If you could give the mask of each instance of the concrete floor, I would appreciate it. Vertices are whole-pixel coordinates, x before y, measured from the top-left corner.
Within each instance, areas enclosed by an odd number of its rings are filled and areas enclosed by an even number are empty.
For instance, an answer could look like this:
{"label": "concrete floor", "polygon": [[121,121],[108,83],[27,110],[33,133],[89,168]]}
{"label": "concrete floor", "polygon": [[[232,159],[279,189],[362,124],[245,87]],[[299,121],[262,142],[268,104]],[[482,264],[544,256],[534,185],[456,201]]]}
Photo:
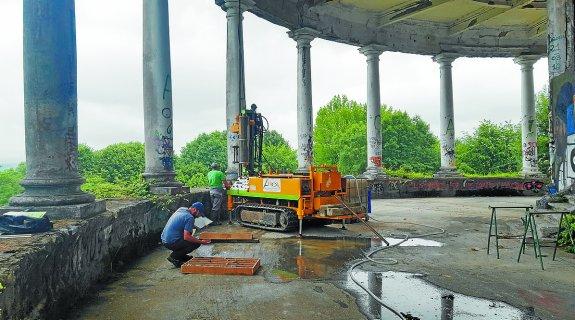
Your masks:
{"label": "concrete floor", "polygon": [[[79,319],[360,319],[370,318],[397,319],[392,314],[381,308],[350,280],[347,271],[351,263],[362,257],[362,252],[377,244],[361,224],[352,224],[344,231],[335,226],[305,230],[305,234],[312,237],[297,239],[289,235],[231,226],[213,227],[211,231],[238,230],[254,232],[260,243],[238,244],[215,244],[201,247],[194,255],[200,256],[256,257],[262,259],[262,267],[254,277],[234,276],[182,275],[165,260],[168,252],[160,248],[135,263],[132,268],[99,290],[82,306],[73,311],[72,317]],[[382,233],[426,233],[434,229],[409,223],[427,224],[446,229],[446,233],[429,239],[443,243],[442,247],[414,246],[393,248],[377,255],[397,259],[397,264],[385,266],[368,265],[355,273],[373,290],[378,288],[383,300],[395,309],[423,319],[439,319],[440,308],[439,292],[451,291],[455,293],[456,319],[575,319],[575,256],[560,251],[556,262],[545,256],[545,271],[541,270],[529,247],[520,264],[516,262],[519,239],[500,240],[501,259],[486,254],[486,241],[490,212],[487,205],[533,204],[536,198],[522,197],[506,198],[443,198],[376,200],[373,204],[374,218],[370,223]],[[499,215],[500,234],[520,234],[522,211],[502,211]],[[377,275],[384,280],[374,286],[369,275]],[[544,248],[544,253],[551,253],[552,249]]]}

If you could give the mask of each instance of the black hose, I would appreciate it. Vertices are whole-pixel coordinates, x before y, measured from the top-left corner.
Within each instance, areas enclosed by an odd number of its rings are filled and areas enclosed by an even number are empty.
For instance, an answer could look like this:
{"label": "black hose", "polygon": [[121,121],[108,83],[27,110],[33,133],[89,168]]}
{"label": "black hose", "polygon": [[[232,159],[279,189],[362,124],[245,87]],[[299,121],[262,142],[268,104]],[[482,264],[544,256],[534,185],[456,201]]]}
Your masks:
{"label": "black hose", "polygon": [[420,238],[443,234],[445,233],[445,229],[429,225],[407,222],[386,222],[389,223],[395,223],[408,224],[427,227],[438,230],[439,231],[413,235],[403,234],[404,238],[400,241],[392,245],[382,237],[380,233],[375,230],[375,229],[362,219],[338,196],[335,197],[351,212],[361,221],[379,238],[388,245],[375,249],[368,253],[364,253],[365,258],[353,264],[349,269],[348,274],[354,283],[362,289],[372,298],[385,308],[394,314],[400,319],[405,320],[403,315],[385,303],[358,280],[354,277],[353,272],[355,269],[366,263],[371,262],[377,264],[383,265],[398,264],[397,260],[390,258],[373,258],[374,255],[385,250],[393,248],[398,246],[412,238]]}

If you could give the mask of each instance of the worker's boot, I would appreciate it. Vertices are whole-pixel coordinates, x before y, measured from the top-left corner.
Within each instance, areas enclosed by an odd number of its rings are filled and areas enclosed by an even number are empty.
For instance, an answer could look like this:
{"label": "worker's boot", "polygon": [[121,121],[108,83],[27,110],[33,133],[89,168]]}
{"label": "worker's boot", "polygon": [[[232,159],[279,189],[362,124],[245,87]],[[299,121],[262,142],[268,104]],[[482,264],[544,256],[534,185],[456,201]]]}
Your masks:
{"label": "worker's boot", "polygon": [[183,261],[178,260],[170,256],[166,259],[170,262],[177,268],[180,268],[183,263]]}

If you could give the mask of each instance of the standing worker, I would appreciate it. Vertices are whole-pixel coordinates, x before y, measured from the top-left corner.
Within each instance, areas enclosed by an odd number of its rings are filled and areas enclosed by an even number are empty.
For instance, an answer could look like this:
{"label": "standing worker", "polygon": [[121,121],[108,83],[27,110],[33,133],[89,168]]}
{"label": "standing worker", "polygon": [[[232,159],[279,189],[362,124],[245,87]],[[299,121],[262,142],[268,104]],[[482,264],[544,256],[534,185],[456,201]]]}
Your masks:
{"label": "standing worker", "polygon": [[220,168],[219,164],[215,163],[211,163],[211,171],[207,175],[208,180],[210,189],[210,196],[212,204],[212,215],[211,220],[215,221],[211,225],[220,225],[223,218],[225,193],[224,189],[225,185],[225,174],[219,170]]}
{"label": "standing worker", "polygon": [[192,258],[188,254],[200,247],[200,245],[210,244],[210,240],[201,240],[191,235],[193,233],[195,218],[204,215],[205,210],[203,204],[200,202],[194,202],[190,208],[181,207],[171,216],[165,226],[161,235],[162,244],[172,252],[167,260],[171,262],[174,266],[179,268],[182,264]]}

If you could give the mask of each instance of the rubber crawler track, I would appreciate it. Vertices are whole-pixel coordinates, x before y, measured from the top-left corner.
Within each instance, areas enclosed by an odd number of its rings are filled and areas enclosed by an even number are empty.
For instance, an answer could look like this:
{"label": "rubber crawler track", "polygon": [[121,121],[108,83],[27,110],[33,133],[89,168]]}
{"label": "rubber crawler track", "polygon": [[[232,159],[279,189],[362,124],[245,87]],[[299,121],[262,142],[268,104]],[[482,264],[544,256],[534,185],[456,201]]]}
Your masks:
{"label": "rubber crawler track", "polygon": [[[246,204],[239,205],[233,210],[240,224],[244,226],[256,228],[273,231],[278,231],[283,232],[292,231],[298,228],[298,219],[295,211],[291,209],[279,206],[268,205],[252,204],[248,203]],[[255,211],[263,211],[263,210],[280,212],[280,214],[286,216],[288,220],[287,226],[285,228],[281,227],[273,227],[259,224],[255,223],[245,222],[241,220],[241,210],[248,209]]]}

